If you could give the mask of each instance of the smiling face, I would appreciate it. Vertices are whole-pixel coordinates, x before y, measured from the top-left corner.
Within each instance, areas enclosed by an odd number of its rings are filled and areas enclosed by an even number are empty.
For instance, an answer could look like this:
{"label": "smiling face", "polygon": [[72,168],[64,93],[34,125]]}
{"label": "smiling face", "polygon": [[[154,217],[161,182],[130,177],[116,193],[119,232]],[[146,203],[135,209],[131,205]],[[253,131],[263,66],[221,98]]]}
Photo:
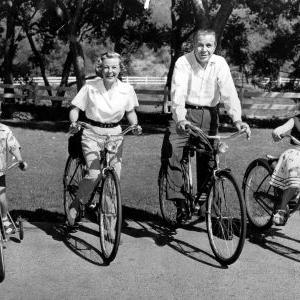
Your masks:
{"label": "smiling face", "polygon": [[112,58],[104,58],[102,62],[102,68],[101,66],[102,72],[102,76],[104,83],[110,86],[115,82],[117,81],[118,76],[120,72],[120,59],[116,57]]}
{"label": "smiling face", "polygon": [[194,40],[193,42],[194,48],[194,52],[198,62],[199,62],[202,67],[206,67],[207,64],[210,58],[213,54],[216,48],[216,38],[214,33],[212,32],[199,31],[199,32],[195,34]]}

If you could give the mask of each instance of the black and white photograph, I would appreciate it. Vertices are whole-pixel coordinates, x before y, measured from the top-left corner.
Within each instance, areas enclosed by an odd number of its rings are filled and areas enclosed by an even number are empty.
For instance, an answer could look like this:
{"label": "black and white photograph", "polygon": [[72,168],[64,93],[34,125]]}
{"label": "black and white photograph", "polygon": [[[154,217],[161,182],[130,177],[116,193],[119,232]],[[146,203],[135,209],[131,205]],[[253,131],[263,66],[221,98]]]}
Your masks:
{"label": "black and white photograph", "polygon": [[7,300],[89,300],[158,299],[165,300],[300,299],[300,198],[300,0],[0,0],[0,299]]}

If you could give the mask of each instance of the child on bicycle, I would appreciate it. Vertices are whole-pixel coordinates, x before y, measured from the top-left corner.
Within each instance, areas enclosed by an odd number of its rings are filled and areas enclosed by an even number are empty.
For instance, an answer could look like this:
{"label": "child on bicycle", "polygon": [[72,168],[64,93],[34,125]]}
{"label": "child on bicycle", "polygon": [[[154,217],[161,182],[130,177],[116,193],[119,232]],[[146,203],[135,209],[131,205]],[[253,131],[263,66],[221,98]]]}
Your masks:
{"label": "child on bicycle", "polygon": [[11,130],[4,124],[0,123],[0,202],[2,215],[3,225],[7,234],[13,233],[14,229],[13,225],[8,218],[7,214],[8,210],[8,206],[6,196],[6,186],[5,173],[7,166],[7,162],[9,153],[15,157],[19,163],[19,168],[24,171],[28,165],[23,161],[20,150],[20,146],[17,140],[14,136]]}
{"label": "child on bicycle", "polygon": [[[296,146],[285,151],[281,154],[277,164],[271,178],[270,184],[275,187],[282,191],[282,197],[280,202],[276,204],[276,208],[275,213],[273,216],[273,223],[278,226],[283,226],[287,221],[288,217],[288,213],[287,206],[290,201],[293,200],[300,190],[300,147]],[[291,135],[300,140],[300,114],[290,119],[287,122],[273,130],[272,135],[275,142],[281,140],[283,135],[291,131]]]}

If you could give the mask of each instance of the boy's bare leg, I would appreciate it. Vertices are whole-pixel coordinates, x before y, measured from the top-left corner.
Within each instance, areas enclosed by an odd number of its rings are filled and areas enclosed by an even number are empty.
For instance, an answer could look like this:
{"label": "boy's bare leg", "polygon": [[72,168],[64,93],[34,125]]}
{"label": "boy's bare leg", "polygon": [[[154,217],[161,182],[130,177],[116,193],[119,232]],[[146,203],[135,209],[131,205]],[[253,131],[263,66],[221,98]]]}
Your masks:
{"label": "boy's bare leg", "polygon": [[4,187],[0,187],[0,201],[2,216],[2,218],[6,218],[7,217],[8,207],[6,196],[6,188]]}

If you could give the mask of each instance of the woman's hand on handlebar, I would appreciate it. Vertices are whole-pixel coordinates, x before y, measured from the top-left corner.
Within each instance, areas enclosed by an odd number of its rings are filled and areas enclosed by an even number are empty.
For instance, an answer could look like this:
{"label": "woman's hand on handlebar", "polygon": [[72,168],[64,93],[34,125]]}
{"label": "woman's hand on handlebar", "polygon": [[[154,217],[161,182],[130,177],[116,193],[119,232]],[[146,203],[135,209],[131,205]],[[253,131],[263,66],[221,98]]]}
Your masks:
{"label": "woman's hand on handlebar", "polygon": [[136,135],[141,135],[142,133],[142,127],[141,126],[136,124],[135,126],[134,124],[135,127],[132,131],[133,134]]}
{"label": "woman's hand on handlebar", "polygon": [[80,132],[80,125],[76,122],[72,122],[69,127],[69,132],[70,134],[74,134],[78,132],[79,130]]}

